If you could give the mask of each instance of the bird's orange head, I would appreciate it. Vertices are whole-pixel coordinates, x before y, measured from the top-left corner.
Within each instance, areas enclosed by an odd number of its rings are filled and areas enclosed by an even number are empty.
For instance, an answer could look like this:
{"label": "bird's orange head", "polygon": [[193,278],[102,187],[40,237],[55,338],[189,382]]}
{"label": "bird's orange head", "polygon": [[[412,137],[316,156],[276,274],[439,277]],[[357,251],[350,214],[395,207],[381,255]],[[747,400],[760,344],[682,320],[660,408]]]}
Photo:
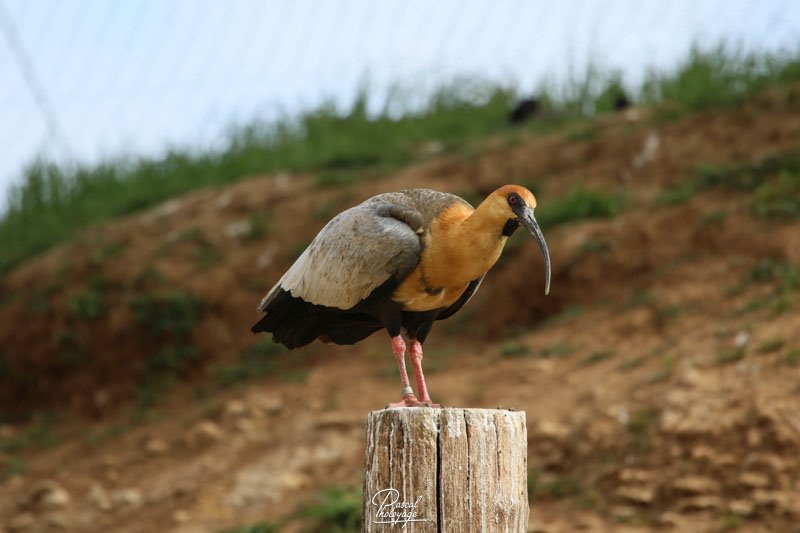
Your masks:
{"label": "bird's orange head", "polygon": [[537,205],[536,197],[527,188],[517,185],[506,185],[496,190],[479,206],[479,210],[485,210],[490,217],[502,225],[502,235],[508,237],[521,225],[528,229],[537,241],[545,258],[546,276],[545,294],[549,293],[551,274],[550,259],[547,246],[539,225],[534,216],[534,211]]}

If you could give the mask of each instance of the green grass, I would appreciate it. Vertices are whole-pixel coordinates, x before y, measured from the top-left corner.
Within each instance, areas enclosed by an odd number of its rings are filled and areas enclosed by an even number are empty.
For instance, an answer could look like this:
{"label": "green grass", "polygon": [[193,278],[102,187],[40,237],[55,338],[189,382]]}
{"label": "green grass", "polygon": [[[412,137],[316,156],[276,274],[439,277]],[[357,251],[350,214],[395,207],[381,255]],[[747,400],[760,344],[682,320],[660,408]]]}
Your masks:
{"label": "green grass", "polygon": [[216,367],[214,373],[219,384],[224,387],[231,387],[250,380],[264,378],[279,371],[280,365],[279,356],[287,351],[282,345],[275,343],[265,337],[242,352],[237,362],[233,364],[224,364]]}
{"label": "green grass", "polygon": [[58,440],[53,433],[53,427],[56,421],[55,416],[44,414],[38,414],[33,416],[32,422],[28,428],[20,434],[0,441],[0,452],[5,453],[12,453],[22,451],[32,447],[39,448],[51,447],[57,444]]}
{"label": "green grass", "polygon": [[361,531],[362,519],[361,515],[362,507],[362,496],[360,490],[337,487],[328,487],[320,491],[315,502],[300,507],[296,514],[297,518],[311,519],[312,526],[308,529],[309,533],[357,533]]}
{"label": "green grass", "polygon": [[[734,165],[701,165],[693,176],[670,189],[665,190],[657,197],[656,202],[661,205],[679,205],[687,202],[697,194],[709,190],[716,189],[733,192],[744,192],[753,193],[750,208],[753,214],[760,217],[774,219],[791,219],[800,216],[800,152],[789,151],[771,155],[757,162]],[[715,222],[725,215],[711,215],[704,223]]]}
{"label": "green grass", "polygon": [[602,191],[596,191],[580,186],[573,189],[565,196],[550,199],[536,210],[536,218],[543,229],[561,224],[588,219],[609,218],[620,212],[624,205],[625,201],[623,196]]}
{"label": "green grass", "polygon": [[790,366],[797,367],[795,366],[800,366],[800,349],[796,348],[787,352],[784,358],[785,363]]}
{"label": "green grass", "polygon": [[[383,174],[411,161],[466,148],[473,142],[494,134],[512,132],[504,119],[516,97],[511,89],[458,80],[437,90],[422,107],[402,100],[402,89],[395,92],[380,113],[368,114],[369,94],[363,89],[348,110],[341,110],[329,105],[271,123],[254,122],[234,128],[219,150],[174,149],[162,157],[114,157],[98,164],[57,165],[42,159],[33,160],[23,171],[22,182],[9,194],[7,211],[0,220],[0,274],[23,260],[75,235],[80,228],[141,210],[198,188],[224,185],[245,177],[289,171],[310,173],[319,185],[340,186]],[[525,126],[530,132],[550,132],[589,115],[610,111],[615,98],[623,90],[636,100],[664,107],[663,115],[677,116],[687,111],[734,106],[771,84],[783,84],[800,79],[800,54],[748,55],[729,48],[719,47],[709,50],[695,49],[673,72],[651,72],[641,88],[624,87],[618,72],[602,72],[592,65],[562,86],[542,85],[537,92],[542,105],[560,112],[561,119],[538,118]],[[613,215],[615,204],[590,200],[588,212],[570,204],[545,217],[549,225],[578,218]],[[780,200],[784,185],[774,191],[764,190],[760,209],[770,216],[796,212],[796,204]],[[595,131],[579,125],[571,135],[574,141],[590,141]],[[572,198],[580,204],[587,198]],[[112,248],[108,253],[123,253]]]}
{"label": "green grass", "polygon": [[597,351],[599,352],[594,352],[589,355],[582,360],[581,365],[588,366],[604,361],[613,357],[613,352],[607,351]]}
{"label": "green grass", "polygon": [[530,347],[523,343],[507,342],[502,345],[499,349],[499,355],[504,358],[521,358],[529,356],[531,353]]}
{"label": "green grass", "polygon": [[277,524],[261,521],[250,525],[235,527],[221,530],[217,533],[279,533],[280,530]]}
{"label": "green grass", "polygon": [[778,351],[782,349],[785,345],[785,341],[781,338],[775,338],[764,341],[757,348],[757,353],[762,354],[766,354]]}
{"label": "green grass", "polygon": [[77,319],[89,321],[95,320],[101,316],[106,312],[107,308],[104,295],[107,283],[103,277],[96,277],[91,279],[87,287],[81,292],[71,297],[68,302],[68,309],[71,315]]}
{"label": "green grass", "polygon": [[571,476],[565,475],[548,479],[537,473],[536,477],[532,479],[529,471],[528,483],[530,499],[536,499],[540,497],[545,497],[551,499],[562,499],[578,497],[583,493],[583,489],[579,481]]}
{"label": "green grass", "polygon": [[665,102],[690,111],[696,111],[710,108],[731,107],[755,95],[769,85],[797,80],[800,75],[800,58],[796,54],[747,54],[723,45],[709,50],[702,50],[695,47],[683,63],[673,72],[658,73],[650,72],[642,88],[642,100],[646,103],[656,103]]}
{"label": "green grass", "polygon": [[143,328],[150,337],[158,339],[187,340],[201,315],[201,303],[194,295],[184,292],[176,291],[165,294],[147,293],[131,297],[130,305],[135,323]]}
{"label": "green grass", "polygon": [[201,303],[193,294],[178,291],[164,294],[148,293],[137,295],[131,298],[130,305],[135,324],[142,329],[151,348],[144,371],[136,390],[134,413],[134,419],[141,420],[164,392],[170,388],[180,374],[191,368],[202,357],[202,353],[192,344],[191,335],[203,312]]}
{"label": "green grass", "polygon": [[541,349],[540,356],[544,358],[554,358],[563,357],[569,355],[573,353],[574,349],[571,345],[564,343],[560,343],[547,346]]}
{"label": "green grass", "polygon": [[734,348],[728,348],[724,349],[718,354],[717,359],[718,364],[729,364],[738,362],[745,358],[745,351],[743,347],[736,347]]}

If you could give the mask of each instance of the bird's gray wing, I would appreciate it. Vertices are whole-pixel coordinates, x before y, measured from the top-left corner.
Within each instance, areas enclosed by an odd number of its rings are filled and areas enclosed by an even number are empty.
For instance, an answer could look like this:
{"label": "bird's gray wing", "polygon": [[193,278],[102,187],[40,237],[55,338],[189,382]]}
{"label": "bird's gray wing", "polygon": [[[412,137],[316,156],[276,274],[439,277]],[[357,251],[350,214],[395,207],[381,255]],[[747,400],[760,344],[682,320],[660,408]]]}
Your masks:
{"label": "bird's gray wing", "polygon": [[308,247],[261,302],[258,311],[263,311],[281,288],[309,303],[346,310],[368,297],[370,293],[393,276],[399,281],[409,274],[419,262],[422,247],[420,239],[423,218],[412,206],[405,203],[390,202],[391,196],[378,195],[334,217],[319,233]]}

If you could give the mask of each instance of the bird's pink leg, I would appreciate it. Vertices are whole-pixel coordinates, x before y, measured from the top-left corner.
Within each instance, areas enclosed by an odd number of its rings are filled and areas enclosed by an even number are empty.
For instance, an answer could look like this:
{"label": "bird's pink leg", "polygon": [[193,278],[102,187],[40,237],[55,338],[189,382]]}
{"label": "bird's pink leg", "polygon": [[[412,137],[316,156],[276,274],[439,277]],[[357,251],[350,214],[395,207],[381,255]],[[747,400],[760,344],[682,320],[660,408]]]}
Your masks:
{"label": "bird's pink leg", "polygon": [[422,368],[423,352],[421,343],[417,339],[413,338],[411,340],[410,355],[413,371],[416,379],[417,387],[421,397],[420,402],[425,405],[433,407],[441,407],[441,405],[432,403],[427,388]]}
{"label": "bird's pink leg", "polygon": [[402,392],[402,401],[388,404],[387,407],[414,407],[427,405],[416,398],[411,387],[405,364],[405,351],[406,347],[402,337],[399,335],[392,338],[392,350],[398,366],[403,387]]}

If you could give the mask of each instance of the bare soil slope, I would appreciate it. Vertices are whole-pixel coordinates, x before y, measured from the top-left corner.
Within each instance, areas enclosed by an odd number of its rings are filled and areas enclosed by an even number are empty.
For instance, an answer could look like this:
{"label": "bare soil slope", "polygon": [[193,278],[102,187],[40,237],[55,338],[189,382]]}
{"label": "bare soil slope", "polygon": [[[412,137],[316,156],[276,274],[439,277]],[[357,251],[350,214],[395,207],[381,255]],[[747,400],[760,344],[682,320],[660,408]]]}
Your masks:
{"label": "bare soil slope", "polygon": [[326,485],[359,486],[366,413],[396,398],[397,380],[385,335],[352,347],[311,346],[295,352],[272,354],[267,372],[247,364],[265,348],[249,333],[258,300],[332,214],[377,192],[423,186],[478,197],[507,182],[535,185],[541,206],[581,185],[625,196],[625,208],[613,218],[559,225],[546,231],[554,266],[553,294],[543,297],[541,258],[529,237],[516,235],[474,300],[457,316],[434,327],[425,361],[434,400],[465,407],[511,406],[528,412],[533,531],[715,531],[740,527],[749,531],[790,531],[800,523],[800,318],[797,297],[800,286],[800,218],[758,216],[753,202],[780,196],[780,168],[762,177],[772,189],[737,187],[735,172],[682,196],[673,194],[704,165],[734,167],[752,175],[764,160],[793,158],[800,150],[800,90],[769,92],[737,109],[697,114],[666,122],[650,115],[607,117],[550,135],[518,134],[471,147],[467,153],[438,156],[385,177],[337,188],[319,188],[311,176],[258,176],[225,189],[201,191],[83,235],[15,269],[0,284],[0,410],[10,422],[0,427],[0,531],[211,531],[259,520],[282,521]]}

